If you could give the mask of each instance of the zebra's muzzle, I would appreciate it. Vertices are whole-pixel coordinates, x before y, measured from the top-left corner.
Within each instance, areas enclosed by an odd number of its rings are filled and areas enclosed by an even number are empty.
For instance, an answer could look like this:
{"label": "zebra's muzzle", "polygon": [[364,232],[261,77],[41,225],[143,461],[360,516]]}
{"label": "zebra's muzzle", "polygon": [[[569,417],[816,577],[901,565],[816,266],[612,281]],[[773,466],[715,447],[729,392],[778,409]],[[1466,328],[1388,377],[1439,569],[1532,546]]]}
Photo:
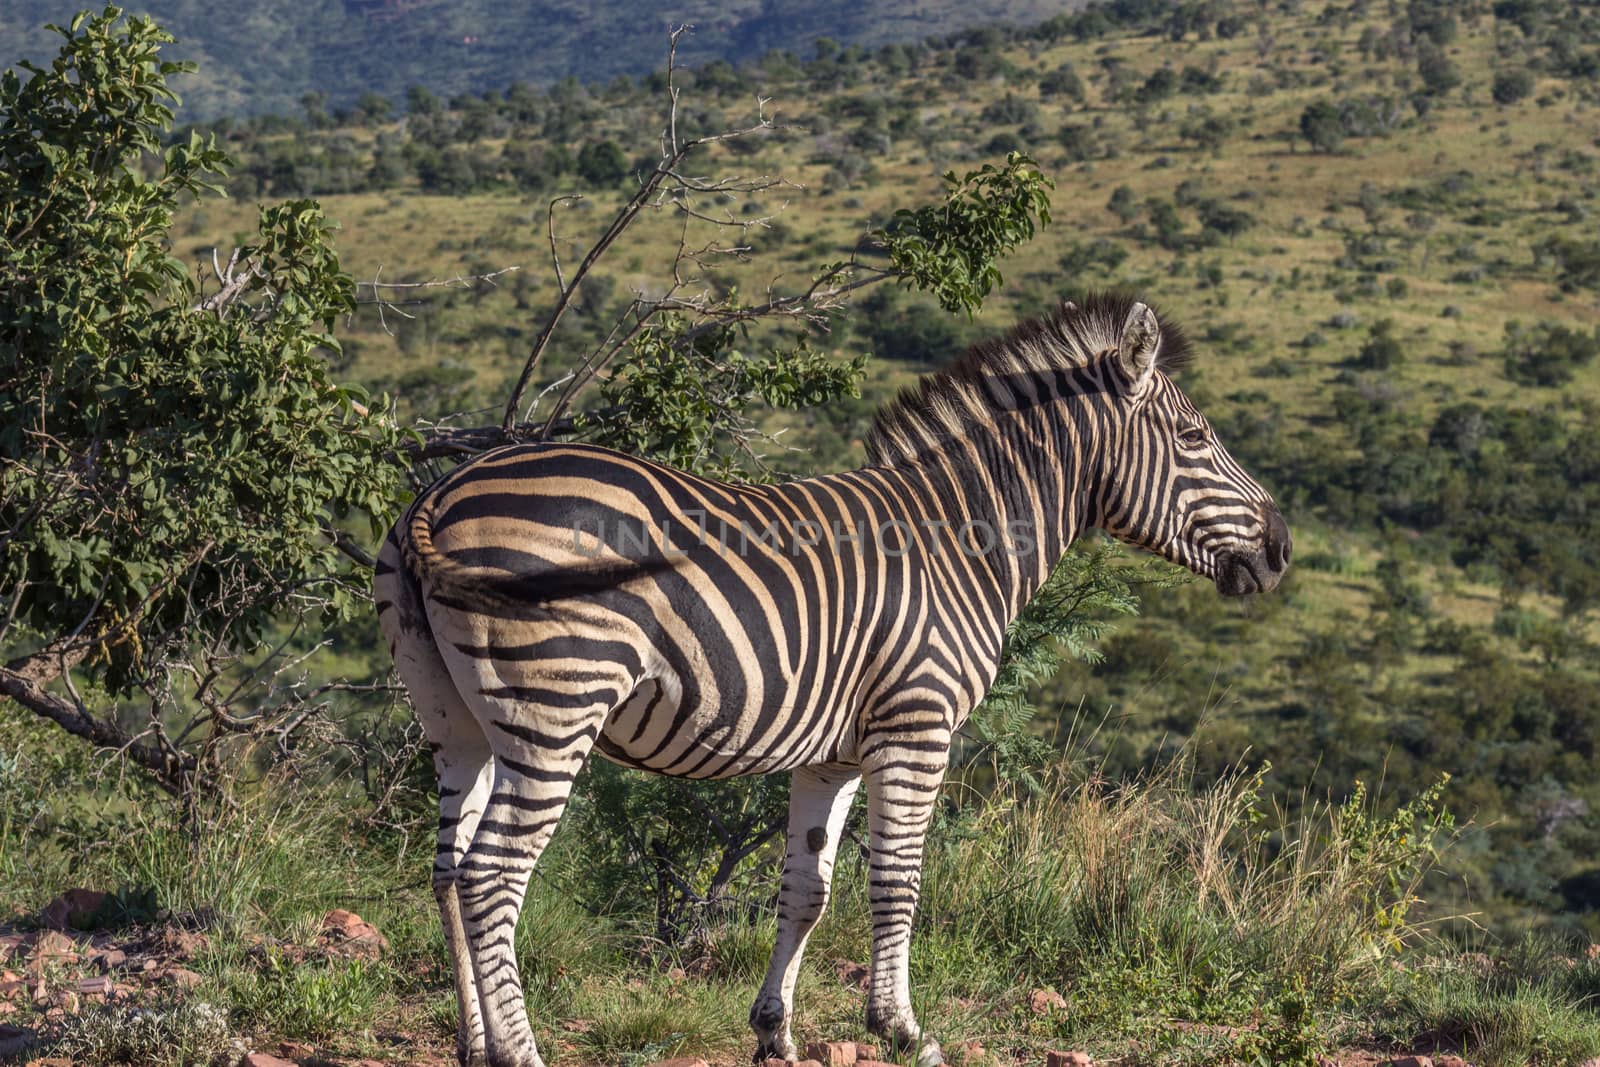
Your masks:
{"label": "zebra's muzzle", "polygon": [[1268,506],[1264,517],[1262,541],[1255,552],[1230,552],[1219,558],[1215,582],[1219,593],[1226,596],[1239,596],[1271,591],[1277,586],[1288,567],[1292,549],[1292,537],[1277,507]]}

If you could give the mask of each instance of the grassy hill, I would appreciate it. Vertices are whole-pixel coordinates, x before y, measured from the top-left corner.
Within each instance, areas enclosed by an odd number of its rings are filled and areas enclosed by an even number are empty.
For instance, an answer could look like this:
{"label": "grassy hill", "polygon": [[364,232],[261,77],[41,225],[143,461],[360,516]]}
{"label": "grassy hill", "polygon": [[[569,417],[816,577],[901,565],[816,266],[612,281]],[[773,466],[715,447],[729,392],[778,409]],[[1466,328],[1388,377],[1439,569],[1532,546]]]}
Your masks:
{"label": "grassy hill", "polygon": [[[747,61],[772,50],[807,51],[819,37],[868,48],[1005,21],[1036,22],[1071,5],[1040,0],[953,2],[853,4],[831,0],[803,5],[693,0],[668,5],[566,0],[528,4],[432,0],[266,0],[219,15],[215,6],[188,0],[155,0],[124,5],[129,12],[151,15],[179,39],[171,55],[199,63],[200,73],[186,89],[183,117],[193,121],[228,115],[297,111],[306,94],[319,94],[328,108],[349,108],[367,93],[398,100],[409,86],[422,85],[447,98],[523,82],[543,87],[571,76],[589,84],[648,72],[662,62],[658,37],[675,24],[690,23],[698,30],[690,61]],[[46,58],[55,48],[41,28],[47,22],[65,24],[80,5],[62,0],[13,0],[0,9],[0,55],[8,61]]]}
{"label": "grassy hill", "polygon": [[[753,147],[717,149],[708,168],[784,175],[793,185],[723,205],[733,218],[775,217],[752,231],[749,262],[731,260],[704,279],[712,287],[788,291],[902,206],[933,196],[942,170],[965,170],[1012,148],[1030,151],[1057,181],[1055,223],[1006,265],[1006,286],[971,324],[896,293],[878,293],[820,341],[840,353],[877,353],[860,401],[789,424],[784,467],[801,473],[855,464],[871,409],[960,346],[1085,287],[1133,286],[1190,327],[1202,355],[1184,383],[1291,515],[1301,563],[1285,593],[1237,613],[1200,586],[1146,597],[1145,617],[1110,640],[1106,665],[1073,667],[1049,688],[1058,706],[1112,719],[1101,740],[1116,767],[1129,770],[1199,731],[1203,765],[1214,771],[1247,750],[1278,765],[1286,796],[1386,777],[1402,797],[1448,770],[1464,815],[1480,820],[1446,900],[1519,928],[1559,913],[1592,931],[1596,789],[1580,769],[1595,742],[1586,693],[1596,680],[1592,461],[1584,443],[1600,398],[1592,357],[1599,315],[1592,266],[1595,83],[1581,72],[1595,35],[1560,41],[1558,4],[1498,16],[1486,5],[1448,7],[1448,26],[1427,29],[1430,8],[1308,3],[1270,10],[1222,5],[1194,30],[1173,13],[1063,18],[1022,31],[989,30],[863,57],[828,50],[803,62],[706,69],[686,88],[684,126],[707,131],[751,119],[757,93],[784,125]],[[179,253],[201,259],[247,230],[258,196],[317,195],[341,223],[344,264],[361,280],[445,279],[519,266],[495,282],[429,291],[401,316],[367,305],[342,330],[349,373],[428,417],[496,404],[553,290],[544,204],[557,195],[582,194],[557,214],[558,250],[570,262],[604,226],[630,181],[584,179],[574,163],[589,145],[614,144],[626,160],[649,160],[666,110],[659,90],[620,84],[536,94],[486,94],[464,109],[425,108],[402,119],[289,130],[268,120],[224,127],[241,161],[232,202],[206,202],[180,225]],[[671,220],[647,218],[586,294],[583,314],[547,366],[553,378],[634,289],[649,290],[665,269],[678,236]],[[1306,126],[1323,108],[1338,128],[1313,144]]]}
{"label": "grassy hill", "polygon": [[[873,354],[859,401],[771,422],[799,452],[772,451],[775,464],[800,474],[858,463],[872,409],[962,346],[1087,287],[1132,286],[1187,326],[1201,355],[1182,380],[1236,454],[1278,497],[1295,532],[1297,565],[1277,595],[1230,607],[1203,584],[1153,591],[1103,645],[1103,662],[1070,664],[1040,695],[1057,714],[1039,726],[1092,784],[1064,788],[1024,822],[954,832],[934,865],[914,969],[946,1047],[971,1037],[1004,1060],[1070,1041],[1122,1063],[1302,1062],[1331,1046],[1462,1050],[1479,1064],[1568,1063],[1600,1051],[1591,942],[1600,939],[1600,790],[1591,771],[1599,749],[1600,457],[1591,441],[1600,403],[1600,244],[1594,233],[1600,28],[1593,5],[1546,0],[1464,3],[1123,3],[1014,30],[990,28],[868,53],[819,49],[686,76],[683,128],[708,132],[751,120],[758,94],[785,127],[707,156],[707,173],[783,174],[792,184],[720,203],[732,219],[772,219],[749,232],[750,249],[700,278],[715,291],[791,292],[901,208],[935,196],[940,176],[1026,149],[1056,181],[1054,223],[1005,265],[1005,285],[971,323],[904,293],[875,290],[814,342],[839,356]],[[179,222],[174,251],[200,265],[250,232],[258,200],[315,195],[340,222],[343,264],[360,282],[468,279],[364,304],[340,329],[344,375],[396,395],[403,416],[492,422],[554,292],[546,205],[561,196],[553,240],[564,264],[581,255],[628,193],[632,164],[653,159],[666,110],[658,82],[647,79],[402,102],[347,123],[327,114],[214,123],[239,162],[228,201],[204,200]],[[556,855],[524,949],[540,965],[536,1016],[564,1062],[613,1063],[684,1051],[734,1063],[767,926],[732,921],[679,961],[707,981],[686,983],[627,957],[642,937],[593,892],[591,855]],[[250,838],[257,897],[239,904],[292,942],[357,879],[398,946],[394,971],[317,970],[315,991],[251,969],[250,944],[228,941],[208,956],[208,987],[266,1033],[291,1033],[290,1006],[325,997],[444,1040],[451,1014],[410,845],[318,839],[318,815],[294,815]],[[1326,916],[1358,914],[1381,893],[1333,875],[1415,859],[1412,821],[1358,818],[1374,792],[1384,813],[1422,797],[1442,772],[1461,828],[1405,919],[1433,919],[1435,934],[1390,968],[1383,922],[1334,943],[1309,937]],[[535,386],[559,379],[636,290],[657,287],[681,236],[672,219],[650,215],[589,286]],[[861,899],[844,897],[802,979],[806,1037],[837,1037],[854,1025],[860,998],[832,969],[863,950]],[[161,884],[183,908],[203,903],[156,830],[125,846],[87,846],[105,883]],[[36,908],[71,875],[69,847],[12,873],[17,901]],[[1044,863],[1127,876],[1125,882],[1061,879],[1070,900],[1009,876]],[[1204,882],[1200,828],[1215,825],[1235,850],[1220,883]],[[1070,993],[1070,1012],[1033,1016],[1017,976]],[[1152,793],[1105,796],[1093,783],[1166,768]],[[341,635],[345,660],[358,663],[376,639],[354,627]],[[65,789],[82,771],[66,760],[43,777]],[[639,31],[640,48],[664,51],[664,35]],[[620,155],[621,170],[581,163]]]}

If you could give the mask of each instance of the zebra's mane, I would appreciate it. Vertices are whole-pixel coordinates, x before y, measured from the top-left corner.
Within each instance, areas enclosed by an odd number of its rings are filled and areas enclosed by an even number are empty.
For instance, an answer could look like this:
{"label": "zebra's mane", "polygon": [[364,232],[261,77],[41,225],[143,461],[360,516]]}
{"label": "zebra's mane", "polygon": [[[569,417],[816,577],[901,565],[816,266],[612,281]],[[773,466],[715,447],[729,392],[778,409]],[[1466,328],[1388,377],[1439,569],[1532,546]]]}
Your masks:
{"label": "zebra's mane", "polygon": [[[1063,370],[1086,366],[1118,346],[1122,328],[1138,298],[1125,292],[1100,292],[1060,305],[1050,314],[1021,323],[1006,334],[974,345],[943,369],[925,376],[878,412],[866,443],[870,463],[884,464],[916,455],[934,442],[965,434],[967,426],[990,417],[997,407],[996,396],[1031,400],[1054,388],[1054,375]],[[1183,329],[1157,312],[1161,339],[1155,365],[1166,373],[1176,373],[1193,355]]]}

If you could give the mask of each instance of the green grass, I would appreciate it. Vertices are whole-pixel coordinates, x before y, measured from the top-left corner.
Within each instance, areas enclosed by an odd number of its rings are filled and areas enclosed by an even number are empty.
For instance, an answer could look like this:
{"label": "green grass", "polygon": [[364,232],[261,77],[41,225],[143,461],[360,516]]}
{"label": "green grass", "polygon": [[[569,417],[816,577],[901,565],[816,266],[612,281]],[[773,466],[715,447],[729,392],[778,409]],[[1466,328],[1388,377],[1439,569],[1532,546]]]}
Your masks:
{"label": "green grass", "polygon": [[[1427,797],[1387,816],[1363,794],[1336,808],[1310,804],[1289,820],[1265,802],[1262,775],[1234,772],[1206,785],[1184,757],[1161,772],[1124,785],[1057,770],[1039,796],[979,799],[953,785],[970,806],[947,811],[930,841],[912,956],[913,989],[924,1025],[949,1048],[974,1039],[1003,1059],[1072,1045],[1115,1063],[1310,1063],[1316,1054],[1349,1041],[1463,1048],[1482,1066],[1570,1062],[1600,1050],[1600,964],[1554,942],[1531,942],[1487,956],[1447,947],[1414,923],[1411,909],[1436,844],[1449,844],[1448,823]],[[347,1055],[372,1054],[376,1032],[401,1027],[442,1048],[452,1042],[455,1009],[421,852],[397,861],[391,847],[291,805],[226,814],[191,844],[175,816],[123,793],[118,815],[142,840],[107,849],[105,831],[38,820],[0,842],[8,854],[63,852],[84,862],[54,889],[136,875],[159,901],[212,919],[209,946],[191,965],[205,976],[182,1013],[139,1024],[184,1029],[201,1002],[216,1006],[233,1032],[261,1042],[298,1038]],[[734,1065],[748,1053],[747,1016],[775,931],[769,912],[712,923],[692,947],[662,956],[639,915],[586,912],[573,902],[583,872],[559,834],[546,875],[536,880],[516,939],[531,1014],[545,1051],[557,1063],[635,1065],[678,1054]],[[796,1003],[796,1039],[864,1039],[861,992],[837,980],[838,961],[866,961],[871,948],[864,862],[848,842],[836,873],[834,906],[812,937]],[[307,958],[323,910],[339,905],[360,911],[392,939],[392,953],[376,963]],[[87,1062],[113,1063],[106,1010],[91,1008],[54,1036]],[[206,862],[232,848],[256,857],[233,878],[199,876],[176,857]],[[1026,1004],[1034,987],[1060,991],[1066,1008],[1036,1016]],[[185,1063],[200,1037],[173,1044],[172,1064]],[[0,908],[22,901],[8,883]]]}

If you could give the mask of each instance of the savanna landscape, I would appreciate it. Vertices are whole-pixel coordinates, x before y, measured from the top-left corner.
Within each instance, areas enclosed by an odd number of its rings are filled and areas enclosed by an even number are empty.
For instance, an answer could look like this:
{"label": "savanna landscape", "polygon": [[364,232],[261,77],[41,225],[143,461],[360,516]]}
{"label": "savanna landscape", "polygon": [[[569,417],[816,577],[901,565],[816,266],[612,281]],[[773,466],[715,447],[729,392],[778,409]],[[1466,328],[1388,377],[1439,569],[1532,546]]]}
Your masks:
{"label": "savanna landscape", "polygon": [[[75,1063],[452,1063],[457,1006],[428,876],[437,810],[431,758],[372,616],[370,567],[385,529],[416,491],[471,454],[537,436],[592,441],[714,475],[769,482],[861,466],[874,411],[968,346],[1091,290],[1131,290],[1185,327],[1197,356],[1175,378],[1281,508],[1295,536],[1294,564],[1277,591],[1236,601],[1151,556],[1085,537],[1011,630],[998,682],[964,731],[929,839],[910,962],[917,1011],[952,1063],[1169,1064],[1583,1063],[1600,1055],[1600,625],[1600,228],[1600,7],[1578,0],[1120,0],[1080,7],[887,4],[852,13],[683,12],[684,33],[618,5],[603,35],[578,21],[472,23],[474,5],[256,11],[258,37],[363,56],[307,84],[308,63],[246,63],[244,46],[184,4],[127,17],[24,4],[0,21],[8,73],[0,107],[0,1057]],[[783,776],[691,785],[591,761],[536,876],[515,942],[541,1052],[554,1064],[746,1063],[749,1007],[771,951],[787,789]],[[861,1017],[871,927],[860,799],[798,984],[796,1040],[875,1044]],[[444,34],[491,37],[492,51],[427,49]]]}

